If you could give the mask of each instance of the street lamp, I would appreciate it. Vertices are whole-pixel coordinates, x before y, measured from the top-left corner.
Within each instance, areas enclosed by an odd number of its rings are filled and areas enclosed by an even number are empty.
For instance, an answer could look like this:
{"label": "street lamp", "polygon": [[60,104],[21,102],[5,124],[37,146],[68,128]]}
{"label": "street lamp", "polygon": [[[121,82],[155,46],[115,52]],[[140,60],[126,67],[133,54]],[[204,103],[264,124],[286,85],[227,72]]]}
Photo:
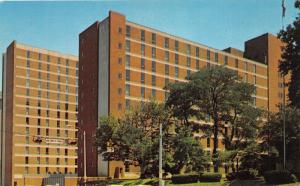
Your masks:
{"label": "street lamp", "polygon": [[163,149],[162,142],[162,123],[160,123],[159,126],[159,186],[164,186],[162,175],[162,147]]}

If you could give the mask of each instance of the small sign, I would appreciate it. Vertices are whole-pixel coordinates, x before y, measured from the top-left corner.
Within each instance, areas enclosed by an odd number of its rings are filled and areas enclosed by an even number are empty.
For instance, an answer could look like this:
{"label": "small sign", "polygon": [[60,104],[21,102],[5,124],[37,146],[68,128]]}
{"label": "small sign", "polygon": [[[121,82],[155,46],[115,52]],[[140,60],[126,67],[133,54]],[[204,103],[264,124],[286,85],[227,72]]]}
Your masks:
{"label": "small sign", "polygon": [[45,140],[47,144],[63,144],[64,142],[64,140],[60,139],[50,138],[46,138]]}

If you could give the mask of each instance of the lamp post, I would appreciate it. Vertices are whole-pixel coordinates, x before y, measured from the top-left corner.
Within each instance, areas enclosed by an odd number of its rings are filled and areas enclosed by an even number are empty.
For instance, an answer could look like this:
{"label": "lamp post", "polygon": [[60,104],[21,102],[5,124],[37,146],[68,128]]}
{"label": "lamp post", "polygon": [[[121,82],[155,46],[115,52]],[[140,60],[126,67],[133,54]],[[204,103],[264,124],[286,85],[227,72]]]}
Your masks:
{"label": "lamp post", "polygon": [[162,175],[162,147],[163,149],[162,144],[162,123],[160,123],[159,128],[159,186],[164,186]]}

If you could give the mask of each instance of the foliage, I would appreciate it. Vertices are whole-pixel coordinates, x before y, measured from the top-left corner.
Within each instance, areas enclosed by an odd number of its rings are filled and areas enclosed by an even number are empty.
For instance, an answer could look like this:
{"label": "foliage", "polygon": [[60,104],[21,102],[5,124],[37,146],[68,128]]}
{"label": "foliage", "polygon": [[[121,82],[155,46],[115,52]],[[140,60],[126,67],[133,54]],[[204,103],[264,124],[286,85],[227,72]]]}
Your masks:
{"label": "foliage", "polygon": [[124,118],[120,119],[117,119],[111,116],[101,118],[99,124],[96,134],[95,142],[97,147],[99,147],[99,151],[103,156],[105,160],[121,160],[128,164],[140,165],[141,171],[141,178],[156,176],[158,175],[158,160],[159,138],[159,123],[163,124],[163,167],[166,172],[179,173],[183,168],[198,171],[200,170],[205,160],[203,151],[199,143],[193,137],[190,129],[182,125],[175,125],[176,131],[172,130],[172,126],[173,126],[169,112],[164,105],[153,102],[145,103],[126,114]]}
{"label": "foliage", "polygon": [[207,159],[203,150],[200,144],[193,136],[192,130],[189,127],[182,125],[178,126],[175,134],[171,137],[170,138],[169,143],[171,147],[171,151],[169,151],[171,158],[166,160],[166,170],[171,173],[174,174],[180,174],[184,167],[186,172],[193,171],[199,172],[203,170],[204,166],[204,165],[207,161]]}
{"label": "foliage", "polygon": [[242,170],[248,170],[253,169],[261,171],[262,169],[263,162],[263,158],[261,154],[262,152],[262,151],[261,147],[255,142],[252,142],[254,143],[248,145],[241,153],[240,151],[240,159],[241,163],[240,168]]}
{"label": "foliage", "polygon": [[[282,59],[279,67],[282,74],[285,75],[290,74],[291,78],[290,82],[288,84],[289,88],[289,92],[288,94],[291,105],[300,108],[300,15],[299,13],[295,20],[293,23],[288,25],[285,30],[281,30],[278,35],[279,38],[286,44],[283,48]],[[296,0],[295,7],[300,10],[300,2]]]}
{"label": "foliage", "polygon": [[[212,133],[214,137],[213,144],[213,160],[215,172],[217,171],[219,160],[218,162],[219,156],[217,151],[218,145],[218,136],[220,132],[224,137],[224,141],[226,149],[231,150],[241,148],[256,138],[258,119],[262,112],[251,104],[254,102],[251,96],[254,92],[254,87],[247,83],[241,82],[240,79],[235,72],[224,67],[220,66],[215,66],[208,69],[202,69],[188,77],[189,82],[183,83],[177,83],[171,84],[166,88],[170,91],[170,95],[166,103],[166,105],[173,111],[172,115],[187,125],[192,126],[195,131],[202,130],[209,137]],[[213,120],[213,125],[199,125],[198,123],[192,122],[193,119],[204,120]]]}
{"label": "foliage", "polygon": [[190,183],[194,183],[198,182],[199,176],[197,173],[192,173],[194,174],[189,174],[177,175],[173,175],[171,179],[173,184],[181,184]]}
{"label": "foliage", "polygon": [[295,183],[297,180],[295,176],[288,171],[280,170],[273,170],[265,172],[263,176],[264,176],[265,182],[269,184],[280,184],[291,183]]}
{"label": "foliage", "polygon": [[[286,166],[287,170],[297,175],[298,179],[300,176],[300,147],[299,149],[300,143],[300,110],[295,108],[286,108],[285,116],[286,120],[286,161],[287,159]],[[260,137],[263,141],[262,145],[266,152],[269,144],[271,148],[274,148],[277,153],[277,161],[282,164],[283,160],[283,111],[281,108],[278,113],[272,114],[270,116],[270,120],[268,125],[268,123],[263,126],[260,132]]]}
{"label": "foliage", "polygon": [[202,182],[220,182],[220,181],[222,177],[221,173],[202,173],[204,174],[200,174],[199,177],[199,181]]}
{"label": "foliage", "polygon": [[236,172],[232,172],[226,175],[226,179],[229,181],[236,180],[234,179],[247,180],[252,180],[256,178],[257,176],[257,171],[253,170],[241,170],[243,171]]}

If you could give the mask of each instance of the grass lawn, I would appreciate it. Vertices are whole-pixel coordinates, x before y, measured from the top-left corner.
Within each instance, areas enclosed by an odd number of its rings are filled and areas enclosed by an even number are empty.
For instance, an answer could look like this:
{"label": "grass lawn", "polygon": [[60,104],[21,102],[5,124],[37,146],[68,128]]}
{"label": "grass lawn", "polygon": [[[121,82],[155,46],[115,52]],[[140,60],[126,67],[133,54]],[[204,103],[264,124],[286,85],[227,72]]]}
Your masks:
{"label": "grass lawn", "polygon": [[[158,185],[158,179],[156,178],[152,178],[154,179],[145,179],[127,180],[112,180],[108,183],[111,185],[122,185],[126,186],[141,185]],[[170,186],[184,186],[182,185],[189,186],[220,186],[225,185],[224,182],[223,178],[221,181],[222,182],[208,183],[200,183],[182,184],[172,184],[170,180],[165,180],[165,185]]]}
{"label": "grass lawn", "polygon": [[[158,185],[158,179],[156,178],[152,178],[154,179],[143,179],[125,180],[112,180],[108,183],[111,185],[121,185],[125,186],[144,185]],[[230,185],[229,183],[224,181],[224,179],[221,179],[221,182],[217,182],[209,183],[210,182],[203,183],[197,182],[199,183],[183,184],[172,184],[171,180],[165,180],[165,185],[168,186],[226,186]],[[232,186],[238,185],[251,186],[254,184],[250,181],[245,180],[238,184],[232,184]],[[282,184],[276,186],[300,186],[300,185],[299,181],[298,183],[286,184]],[[261,186],[271,186],[263,183],[258,184]]]}

